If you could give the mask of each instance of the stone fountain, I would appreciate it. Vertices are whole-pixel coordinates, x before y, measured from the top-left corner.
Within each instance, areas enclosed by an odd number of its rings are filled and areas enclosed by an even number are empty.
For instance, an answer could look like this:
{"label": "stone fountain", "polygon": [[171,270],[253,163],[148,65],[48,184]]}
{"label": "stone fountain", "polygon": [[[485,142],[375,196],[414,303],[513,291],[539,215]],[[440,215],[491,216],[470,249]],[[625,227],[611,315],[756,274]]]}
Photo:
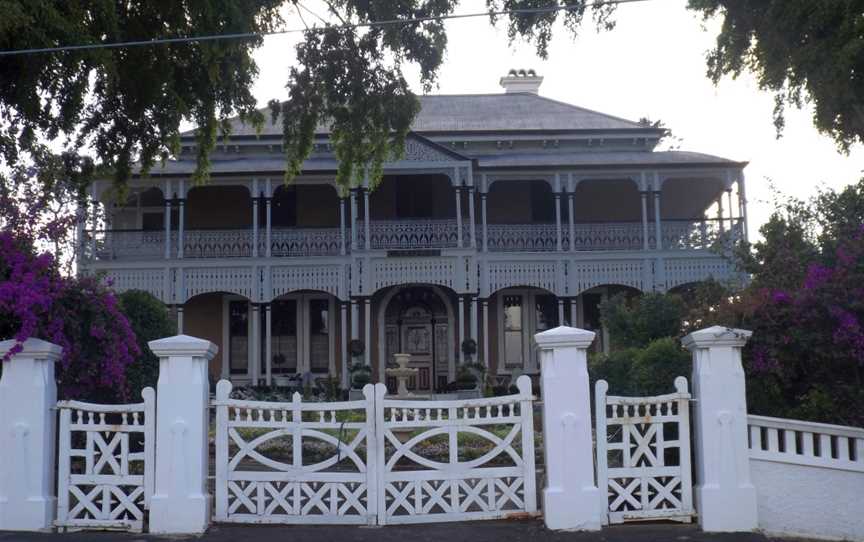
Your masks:
{"label": "stone fountain", "polygon": [[385,373],[389,376],[397,378],[397,392],[394,398],[403,399],[412,398],[415,396],[407,389],[407,383],[409,378],[414,377],[418,374],[418,369],[408,367],[408,363],[410,362],[411,354],[403,353],[395,353],[394,357],[397,367],[395,368],[386,368]]}

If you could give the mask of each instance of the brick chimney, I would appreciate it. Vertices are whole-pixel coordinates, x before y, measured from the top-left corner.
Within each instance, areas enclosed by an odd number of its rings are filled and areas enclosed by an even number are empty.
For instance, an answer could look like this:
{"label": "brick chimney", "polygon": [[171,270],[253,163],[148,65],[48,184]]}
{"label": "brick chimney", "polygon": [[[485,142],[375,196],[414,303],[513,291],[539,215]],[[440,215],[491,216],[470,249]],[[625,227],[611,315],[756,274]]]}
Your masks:
{"label": "brick chimney", "polygon": [[533,69],[511,69],[508,74],[500,79],[499,84],[505,89],[505,93],[525,93],[538,94],[541,83],[542,85],[543,77],[537,75]]}

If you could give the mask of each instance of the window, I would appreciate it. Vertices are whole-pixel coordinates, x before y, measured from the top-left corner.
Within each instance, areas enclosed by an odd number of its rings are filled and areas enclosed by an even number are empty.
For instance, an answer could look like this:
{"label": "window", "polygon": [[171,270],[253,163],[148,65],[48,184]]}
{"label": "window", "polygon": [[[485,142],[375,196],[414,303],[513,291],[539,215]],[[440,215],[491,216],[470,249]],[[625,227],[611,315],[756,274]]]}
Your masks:
{"label": "window", "polygon": [[505,295],[503,299],[504,333],[504,364],[506,368],[523,367],[524,363],[522,308],[523,297],[520,295]]}
{"label": "window", "polygon": [[292,299],[274,301],[271,306],[271,338],[272,364],[271,368],[272,374],[293,374],[297,372],[298,362],[297,308],[297,301]]}
{"label": "window", "polygon": [[249,325],[248,327],[249,309],[248,302],[244,301],[231,301],[229,304],[229,344],[230,374],[241,374],[245,375],[248,371],[249,352],[248,347]]}

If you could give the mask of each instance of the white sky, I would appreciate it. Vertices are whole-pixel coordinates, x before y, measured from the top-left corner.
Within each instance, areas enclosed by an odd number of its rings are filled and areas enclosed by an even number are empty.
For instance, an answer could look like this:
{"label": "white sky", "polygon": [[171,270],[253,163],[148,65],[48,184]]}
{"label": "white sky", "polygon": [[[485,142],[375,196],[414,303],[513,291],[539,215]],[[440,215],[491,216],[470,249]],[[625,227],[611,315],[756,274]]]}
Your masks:
{"label": "white sky", "polygon": [[[776,139],[772,119],[773,95],[758,90],[753,77],[746,75],[736,80],[726,79],[716,86],[706,77],[705,55],[714,43],[719,23],[713,20],[704,25],[700,16],[685,9],[686,0],[657,0],[618,6],[615,30],[597,33],[588,17],[577,39],[560,27],[550,46],[548,59],[541,62],[530,45],[519,43],[509,46],[504,25],[493,28],[486,17],[448,21],[447,25],[449,42],[447,57],[439,73],[438,93],[491,93],[503,91],[497,82],[510,68],[532,68],[545,78],[540,91],[541,95],[629,119],[644,117],[663,121],[683,142],[680,149],[708,153],[751,163],[746,169],[751,239],[770,213],[768,178],[772,179],[784,193],[806,198],[821,184],[837,189],[864,177],[864,148],[857,146],[848,156],[838,153],[832,140],[813,129],[810,111],[787,110],[784,137]],[[256,56],[261,73],[254,92],[263,106],[269,99],[286,97],[284,87],[298,35],[268,37]],[[463,0],[459,12],[484,11],[484,0]],[[305,5],[323,15],[327,13],[312,0]],[[415,71],[411,81],[415,92],[421,92]],[[292,19],[287,25],[295,28],[300,22]],[[311,25],[314,17],[305,17]]]}

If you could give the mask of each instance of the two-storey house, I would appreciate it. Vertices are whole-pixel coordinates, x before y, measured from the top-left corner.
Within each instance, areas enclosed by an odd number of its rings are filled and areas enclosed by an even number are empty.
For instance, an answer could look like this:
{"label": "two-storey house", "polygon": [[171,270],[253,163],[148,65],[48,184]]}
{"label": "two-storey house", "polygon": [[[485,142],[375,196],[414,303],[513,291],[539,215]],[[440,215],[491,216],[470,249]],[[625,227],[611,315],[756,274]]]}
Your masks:
{"label": "two-storey house", "polygon": [[[105,206],[106,222],[84,233],[83,272],[104,272],[116,290],[143,289],[158,297],[175,312],[179,332],[206,338],[220,346],[210,374],[246,383],[275,384],[296,373],[330,374],[346,381],[352,346],[365,346],[354,361],[370,364],[377,380],[384,380],[384,368],[394,352],[408,352],[419,371],[414,387],[427,391],[453,380],[466,338],[477,342],[476,358],[498,376],[539,371],[532,336],[561,323],[599,330],[599,303],[613,291],[666,291],[712,277],[722,280],[741,278],[716,246],[723,237],[746,235],[744,163],[699,153],[655,150],[664,131],[540,96],[541,77],[520,70],[500,79],[505,92],[497,94],[424,96],[403,159],[386,164],[384,180],[374,191],[365,185],[343,192],[333,183],[337,166],[324,129],[300,176],[290,185],[283,184],[284,159],[279,126],[268,126],[262,135],[238,122],[229,141],[219,145],[212,161],[212,180],[202,187],[193,184],[195,134],[184,135],[181,153],[145,178],[134,178],[127,201],[110,202],[108,182],[94,184],[93,197]],[[599,347],[609,344],[601,329]]]}

